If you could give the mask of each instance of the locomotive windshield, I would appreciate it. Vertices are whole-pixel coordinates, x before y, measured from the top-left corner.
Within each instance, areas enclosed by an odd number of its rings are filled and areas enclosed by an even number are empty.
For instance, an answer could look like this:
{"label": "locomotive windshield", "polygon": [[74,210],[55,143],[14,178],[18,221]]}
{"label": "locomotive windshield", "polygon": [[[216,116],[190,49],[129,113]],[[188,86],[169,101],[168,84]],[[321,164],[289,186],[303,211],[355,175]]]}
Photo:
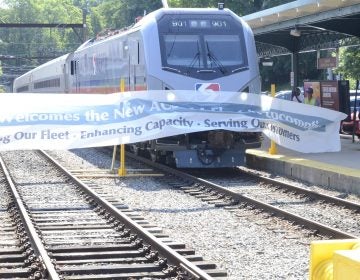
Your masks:
{"label": "locomotive windshield", "polygon": [[184,15],[175,17],[168,15],[162,18],[159,22],[160,43],[163,69],[185,75],[203,79],[211,79],[247,69],[248,65],[246,52],[241,24],[229,16],[219,16],[213,15],[211,19],[200,16],[196,19]]}

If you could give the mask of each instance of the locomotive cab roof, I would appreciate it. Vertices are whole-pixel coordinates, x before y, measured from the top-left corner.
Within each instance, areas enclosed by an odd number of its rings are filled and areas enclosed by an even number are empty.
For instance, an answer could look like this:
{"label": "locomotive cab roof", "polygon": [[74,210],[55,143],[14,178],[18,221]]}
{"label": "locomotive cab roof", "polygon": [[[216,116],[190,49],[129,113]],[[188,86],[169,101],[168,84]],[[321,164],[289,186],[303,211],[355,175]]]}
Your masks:
{"label": "locomotive cab roof", "polygon": [[171,15],[192,14],[190,15],[211,14],[218,15],[219,13],[230,14],[235,17],[239,17],[230,10],[226,8],[222,9],[212,8],[161,8],[148,14],[141,18],[136,22],[133,25],[119,29],[106,29],[98,33],[96,37],[92,38],[85,42],[76,49],[79,50],[91,45],[95,43],[114,36],[138,29],[142,26],[151,22],[157,21],[161,19],[165,15]]}

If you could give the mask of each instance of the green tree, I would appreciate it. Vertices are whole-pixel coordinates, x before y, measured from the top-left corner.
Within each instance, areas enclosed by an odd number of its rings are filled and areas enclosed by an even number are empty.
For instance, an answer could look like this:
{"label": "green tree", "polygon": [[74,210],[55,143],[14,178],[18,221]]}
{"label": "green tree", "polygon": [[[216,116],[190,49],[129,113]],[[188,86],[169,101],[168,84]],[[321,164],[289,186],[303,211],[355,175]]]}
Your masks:
{"label": "green tree", "polygon": [[168,0],[169,6],[172,7],[185,7],[183,8],[192,7],[192,8],[199,7],[217,7],[218,2],[223,2],[226,8],[228,8],[238,15],[243,16],[252,13],[279,5],[291,2],[292,1],[286,0],[248,0],[244,1],[232,0],[225,0],[221,1],[217,0]]}
{"label": "green tree", "polygon": [[[0,42],[0,53],[9,57],[3,61],[7,77],[17,76],[52,58],[57,57],[67,52],[74,50],[81,42],[80,38],[70,29],[56,28],[2,28],[0,31],[1,44]],[[0,9],[0,20],[5,23],[82,23],[82,10],[74,6],[72,0],[49,0],[45,1],[39,0],[4,0],[8,8]],[[14,59],[7,59],[12,56]],[[38,57],[38,59],[33,58]]]}
{"label": "green tree", "polygon": [[104,27],[109,28],[113,28],[117,29],[129,26],[134,23],[136,18],[145,14],[149,13],[162,7],[162,4],[160,0],[137,0],[133,1],[121,0],[105,0],[99,5],[94,9],[101,16]]}
{"label": "green tree", "polygon": [[[108,28],[118,29],[132,25],[137,17],[153,11],[162,7],[162,0],[45,0],[2,0],[8,5],[6,9],[0,9],[0,22],[8,23],[82,23],[84,14],[86,15],[87,37],[91,38],[101,31]],[[29,60],[3,60],[2,68],[5,74],[10,68],[15,73],[21,73],[47,61],[50,57],[56,57],[75,49],[81,44],[81,30],[77,30],[77,34],[72,29],[52,28],[45,28],[41,29],[31,28],[23,29],[9,28],[0,30],[0,55],[19,57],[47,57],[47,59]],[[167,0],[170,7],[198,8],[217,7],[218,2],[224,2],[225,6],[240,16],[245,15],[291,2],[291,0],[193,0]],[[273,58],[275,64],[272,68],[260,66],[262,78],[270,83],[283,84],[289,88],[290,56]],[[336,71],[344,77],[351,80],[358,79],[360,75],[359,48],[345,48],[340,51],[340,65]],[[300,74],[299,80],[308,79],[318,79],[323,72],[316,69],[315,63],[316,59],[316,53],[304,53],[299,56]]]}
{"label": "green tree", "polygon": [[[53,28],[45,28],[41,29],[33,28],[21,28],[15,29],[0,30],[2,40],[7,42],[10,46],[10,54],[17,56],[27,56],[31,57],[38,56],[58,56],[68,50],[73,49],[74,45],[69,44],[68,42],[75,43],[76,36],[71,29]],[[82,23],[82,15],[81,10],[77,8],[73,5],[71,0],[49,0],[45,1],[35,0],[6,0],[9,9],[7,9],[4,21],[10,23]],[[78,40],[77,45],[81,42]]]}
{"label": "green tree", "polygon": [[351,88],[355,88],[355,81],[360,79],[360,50],[358,46],[354,46],[356,47],[341,48],[339,54],[339,67],[334,71],[338,74],[341,74],[344,79],[349,79]]}

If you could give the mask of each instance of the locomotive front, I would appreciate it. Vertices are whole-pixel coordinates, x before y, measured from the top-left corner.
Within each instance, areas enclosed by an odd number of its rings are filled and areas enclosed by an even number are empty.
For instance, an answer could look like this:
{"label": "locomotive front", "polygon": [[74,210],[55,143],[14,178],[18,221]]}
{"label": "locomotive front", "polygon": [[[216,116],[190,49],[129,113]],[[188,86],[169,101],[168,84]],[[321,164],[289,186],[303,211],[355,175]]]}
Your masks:
{"label": "locomotive front", "polygon": [[[241,19],[229,10],[205,9],[161,9],[154,14],[152,24],[145,25],[142,31],[147,78],[147,90],[192,90],[195,95],[197,91],[226,91],[260,93],[260,80],[256,50],[252,31]],[[146,143],[142,143],[140,149],[149,152],[152,158],[158,161],[169,163],[175,163],[177,167],[189,168],[210,167],[232,167],[244,164],[244,155],[247,148],[259,147],[261,143],[259,133],[247,132],[235,132],[224,130],[210,131],[179,135],[150,141]],[[158,38],[153,35],[158,33]]]}

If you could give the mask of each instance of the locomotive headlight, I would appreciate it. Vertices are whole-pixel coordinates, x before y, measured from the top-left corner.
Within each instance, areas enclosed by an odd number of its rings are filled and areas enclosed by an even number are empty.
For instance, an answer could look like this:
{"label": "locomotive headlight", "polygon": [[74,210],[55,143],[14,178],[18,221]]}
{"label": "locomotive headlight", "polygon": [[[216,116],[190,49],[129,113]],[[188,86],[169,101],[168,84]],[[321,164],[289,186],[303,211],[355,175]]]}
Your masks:
{"label": "locomotive headlight", "polygon": [[196,20],[190,20],[189,23],[190,23],[190,27],[193,28],[197,28],[198,26],[198,21]]}
{"label": "locomotive headlight", "polygon": [[211,28],[213,23],[209,20],[189,20],[190,29],[191,28]]}
{"label": "locomotive headlight", "polygon": [[200,21],[200,27],[205,28],[205,27],[209,27],[209,22],[204,20]]}
{"label": "locomotive headlight", "polygon": [[272,100],[272,98],[268,96],[264,95],[261,95],[261,110],[263,111],[267,111],[271,110]]}
{"label": "locomotive headlight", "polygon": [[242,92],[239,97],[240,97],[241,102],[242,101],[246,101],[248,98],[248,94],[246,92]]}
{"label": "locomotive headlight", "polygon": [[168,94],[167,92],[167,100],[170,101],[174,101],[176,97],[176,96],[173,92],[169,92]]}

